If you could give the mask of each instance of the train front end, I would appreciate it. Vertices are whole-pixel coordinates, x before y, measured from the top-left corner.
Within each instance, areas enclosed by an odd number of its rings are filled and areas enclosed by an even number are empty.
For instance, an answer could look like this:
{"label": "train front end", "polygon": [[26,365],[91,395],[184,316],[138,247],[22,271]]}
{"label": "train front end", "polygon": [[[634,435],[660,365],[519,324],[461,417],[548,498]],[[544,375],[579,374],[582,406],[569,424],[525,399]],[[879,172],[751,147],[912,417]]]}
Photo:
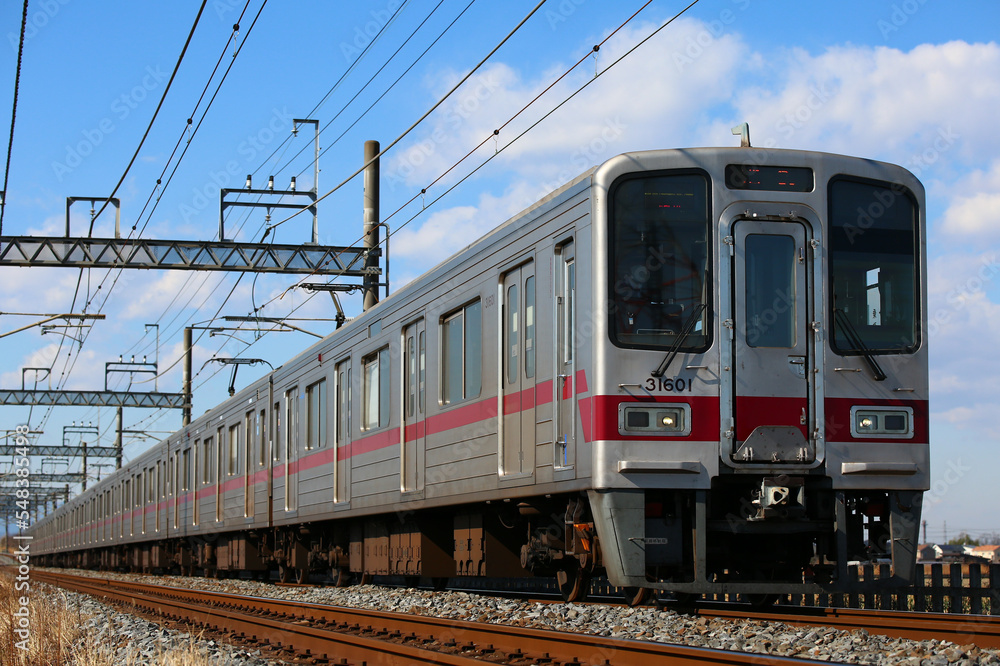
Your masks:
{"label": "train front end", "polygon": [[593,302],[607,306],[593,317],[593,488],[589,494],[603,564],[612,584],[635,590],[671,590],[678,594],[724,593],[750,596],[857,588],[856,563],[886,564],[889,585],[910,582],[914,573],[922,493],[929,484],[928,404],[924,193],[921,184],[906,169],[874,161],[816,152],[738,148],[655,151],[622,155],[604,164],[595,174]]}

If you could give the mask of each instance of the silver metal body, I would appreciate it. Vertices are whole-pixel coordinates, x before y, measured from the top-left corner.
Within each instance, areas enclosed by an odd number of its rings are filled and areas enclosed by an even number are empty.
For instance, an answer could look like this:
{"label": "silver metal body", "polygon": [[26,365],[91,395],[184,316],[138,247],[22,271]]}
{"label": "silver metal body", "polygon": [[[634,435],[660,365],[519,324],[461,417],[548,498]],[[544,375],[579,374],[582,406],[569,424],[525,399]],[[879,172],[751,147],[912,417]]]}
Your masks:
{"label": "silver metal body", "polygon": [[[916,217],[914,298],[921,313],[926,303],[923,187],[910,173],[893,165],[829,154],[743,148],[648,151],[618,156],[575,179],[211,411],[38,523],[34,551],[63,559],[91,551],[90,566],[165,566],[178,563],[176,543],[236,543],[234,535],[279,534],[259,557],[317,570],[317,563],[364,573],[470,574],[458,545],[442,556],[458,568],[414,564],[396,556],[396,533],[419,534],[445,547],[465,529],[465,516],[498,516],[515,557],[519,543],[521,573],[604,571],[614,585],[692,592],[776,592],[849,587],[847,565],[865,553],[892,561],[897,581],[912,576],[921,494],[929,483],[926,316],[907,353],[873,354],[886,378],[878,381],[863,352],[839,353],[830,344],[835,331],[831,305],[828,182],[843,177],[894,184],[913,202]],[[670,322],[701,321],[688,331],[705,342],[700,351],[685,351],[683,335],[667,365],[668,345],[615,344],[613,327],[633,326],[638,336],[662,334],[619,305],[608,257],[615,251],[609,200],[624,177],[695,173],[709,182],[704,310],[671,304]],[[724,184],[727,165],[778,165],[812,170],[811,190],[733,189]],[[750,282],[781,277],[791,286],[748,322]],[[792,258],[785,269],[754,257],[788,247]],[[627,275],[663,272],[654,252]],[[377,544],[388,544],[390,564],[374,566]],[[868,316],[873,330],[890,315],[888,305]],[[889,303],[887,268],[874,292]],[[161,562],[143,545],[160,544],[170,558]],[[221,569],[239,568],[231,562],[195,555]],[[771,318],[785,323],[779,334],[761,327]],[[763,344],[759,338],[780,334],[787,343]],[[314,554],[293,555],[287,540]]]}

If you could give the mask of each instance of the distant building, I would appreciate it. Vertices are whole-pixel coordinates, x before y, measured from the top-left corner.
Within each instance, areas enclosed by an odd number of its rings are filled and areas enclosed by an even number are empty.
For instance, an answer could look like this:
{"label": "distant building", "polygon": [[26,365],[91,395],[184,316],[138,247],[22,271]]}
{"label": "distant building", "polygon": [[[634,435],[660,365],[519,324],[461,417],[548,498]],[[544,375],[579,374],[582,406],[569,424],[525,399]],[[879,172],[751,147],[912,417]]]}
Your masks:
{"label": "distant building", "polygon": [[1000,545],[985,545],[983,546],[977,546],[973,547],[969,550],[969,554],[982,559],[991,564],[1000,564]]}
{"label": "distant building", "polygon": [[917,562],[934,562],[937,558],[937,553],[933,544],[922,544],[918,546],[917,553]]}
{"label": "distant building", "polygon": [[960,545],[940,544],[934,544],[933,547],[935,554],[934,560],[945,563],[954,562],[963,562],[965,553],[964,547]]}

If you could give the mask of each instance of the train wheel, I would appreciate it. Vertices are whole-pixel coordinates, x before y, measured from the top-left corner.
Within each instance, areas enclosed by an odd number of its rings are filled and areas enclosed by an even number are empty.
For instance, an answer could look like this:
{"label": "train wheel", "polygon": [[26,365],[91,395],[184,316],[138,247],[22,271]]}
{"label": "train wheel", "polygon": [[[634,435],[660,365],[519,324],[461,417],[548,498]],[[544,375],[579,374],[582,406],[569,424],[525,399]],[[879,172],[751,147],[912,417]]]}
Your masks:
{"label": "train wheel", "polygon": [[334,587],[349,587],[353,582],[353,574],[346,568],[332,568],[330,574]]}
{"label": "train wheel", "polygon": [[561,594],[564,601],[568,603],[585,601],[590,592],[591,578],[590,572],[576,564],[574,559],[574,564],[566,569],[559,570],[556,575],[557,583]]}
{"label": "train wheel", "polygon": [[631,607],[635,607],[643,605],[650,599],[652,590],[650,588],[638,587],[623,587],[622,592],[626,604]]}
{"label": "train wheel", "polygon": [[279,583],[286,584],[291,582],[292,576],[292,567],[284,564],[279,564],[278,571],[278,579]]}
{"label": "train wheel", "polygon": [[297,584],[304,584],[308,582],[309,578],[309,571],[304,568],[295,568],[295,580]]}
{"label": "train wheel", "polygon": [[367,585],[373,583],[373,574],[366,572],[361,574],[359,584],[362,585]]}

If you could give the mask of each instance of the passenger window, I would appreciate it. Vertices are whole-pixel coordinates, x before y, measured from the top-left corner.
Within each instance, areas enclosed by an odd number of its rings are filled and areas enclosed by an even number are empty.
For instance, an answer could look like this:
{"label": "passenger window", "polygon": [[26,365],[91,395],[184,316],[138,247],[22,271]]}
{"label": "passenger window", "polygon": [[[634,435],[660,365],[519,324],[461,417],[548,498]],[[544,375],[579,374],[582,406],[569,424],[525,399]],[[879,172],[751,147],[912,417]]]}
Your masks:
{"label": "passenger window", "polygon": [[442,404],[448,404],[479,396],[481,389],[482,351],[482,327],[481,304],[478,300],[443,318],[442,323],[442,366],[441,370],[442,386]]}
{"label": "passenger window", "polygon": [[390,376],[389,351],[387,347],[363,359],[363,427],[367,430],[385,426],[389,423],[390,388],[389,383]]}
{"label": "passenger window", "polygon": [[326,444],[326,426],[327,422],[326,409],[326,380],[322,379],[307,387],[307,422],[306,449],[323,448]]}

